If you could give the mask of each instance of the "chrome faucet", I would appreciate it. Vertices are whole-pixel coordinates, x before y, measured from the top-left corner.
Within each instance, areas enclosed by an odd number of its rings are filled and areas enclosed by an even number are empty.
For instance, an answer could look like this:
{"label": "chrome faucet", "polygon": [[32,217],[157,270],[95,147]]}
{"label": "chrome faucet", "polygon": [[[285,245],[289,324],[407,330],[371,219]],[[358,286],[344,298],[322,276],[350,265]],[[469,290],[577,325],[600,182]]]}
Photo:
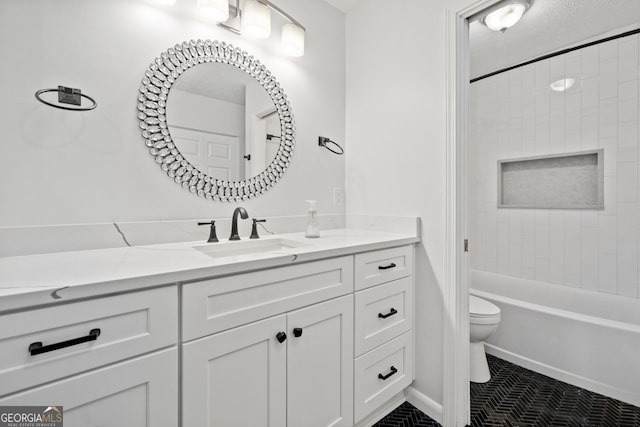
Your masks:
{"label": "chrome faucet", "polygon": [[238,233],[238,215],[239,213],[242,219],[248,219],[248,213],[243,207],[239,207],[234,210],[232,218],[232,225],[231,236],[229,237],[229,241],[240,240],[240,237]]}

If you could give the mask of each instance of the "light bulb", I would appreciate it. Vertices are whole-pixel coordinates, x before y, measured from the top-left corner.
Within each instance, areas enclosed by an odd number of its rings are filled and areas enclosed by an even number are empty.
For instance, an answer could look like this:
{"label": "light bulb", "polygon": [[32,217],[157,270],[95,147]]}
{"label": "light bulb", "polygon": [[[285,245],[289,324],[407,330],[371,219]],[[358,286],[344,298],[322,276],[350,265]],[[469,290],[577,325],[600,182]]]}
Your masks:
{"label": "light bulb", "polygon": [[571,88],[575,83],[575,79],[571,78],[564,78],[559,80],[555,81],[550,84],[550,88],[554,91],[561,92],[565,91]]}
{"label": "light bulb", "polygon": [[299,57],[304,55],[305,41],[305,30],[296,24],[288,23],[283,26],[281,40],[282,51],[286,54],[295,57]]}
{"label": "light bulb", "polygon": [[264,39],[269,37],[271,33],[271,13],[268,6],[255,0],[248,0],[245,4],[242,19],[242,34],[252,37]]}
{"label": "light bulb", "polygon": [[519,3],[511,3],[513,4],[508,4],[488,14],[483,21],[488,28],[495,31],[504,31],[514,25],[520,20],[527,8],[525,4]]}
{"label": "light bulb", "polygon": [[228,0],[198,0],[197,5],[199,12],[205,16],[215,21],[219,22],[223,22],[228,20],[229,16],[229,5]]}

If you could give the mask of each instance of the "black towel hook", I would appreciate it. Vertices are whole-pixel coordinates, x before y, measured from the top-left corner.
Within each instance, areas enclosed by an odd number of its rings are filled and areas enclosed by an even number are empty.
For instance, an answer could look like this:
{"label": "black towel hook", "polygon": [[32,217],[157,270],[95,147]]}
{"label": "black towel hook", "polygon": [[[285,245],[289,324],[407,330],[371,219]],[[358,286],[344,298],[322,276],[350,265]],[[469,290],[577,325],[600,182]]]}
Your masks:
{"label": "black towel hook", "polygon": [[[318,143],[318,145],[323,147],[335,154],[339,155],[343,155],[344,153],[344,149],[337,143],[333,141],[326,137],[319,136]],[[331,147],[331,146],[335,147],[335,149]]]}

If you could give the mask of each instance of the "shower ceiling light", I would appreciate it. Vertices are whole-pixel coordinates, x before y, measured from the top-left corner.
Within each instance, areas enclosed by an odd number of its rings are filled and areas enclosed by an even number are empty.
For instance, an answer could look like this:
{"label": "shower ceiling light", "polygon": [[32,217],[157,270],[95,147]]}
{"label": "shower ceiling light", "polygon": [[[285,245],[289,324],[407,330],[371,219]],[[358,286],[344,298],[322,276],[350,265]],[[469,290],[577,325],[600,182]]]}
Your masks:
{"label": "shower ceiling light", "polygon": [[530,6],[529,0],[509,0],[506,2],[500,3],[496,8],[492,8],[481,20],[488,28],[494,31],[499,31],[503,32],[517,23]]}
{"label": "shower ceiling light", "polygon": [[575,79],[571,78],[565,78],[555,81],[550,84],[550,88],[554,91],[558,92],[562,92],[567,90],[571,88],[575,83]]}

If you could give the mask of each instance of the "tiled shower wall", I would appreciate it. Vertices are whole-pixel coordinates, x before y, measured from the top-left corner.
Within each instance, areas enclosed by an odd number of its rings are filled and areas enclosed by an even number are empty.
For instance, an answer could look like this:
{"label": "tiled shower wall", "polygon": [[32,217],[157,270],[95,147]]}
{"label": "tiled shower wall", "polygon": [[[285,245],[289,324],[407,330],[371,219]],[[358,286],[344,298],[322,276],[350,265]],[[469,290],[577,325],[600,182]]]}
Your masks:
{"label": "tiled shower wall", "polygon": [[[470,166],[471,170],[470,219],[471,268],[507,275],[635,298],[639,298],[639,181],[638,164],[640,48],[638,34],[572,52],[500,74],[471,84]],[[605,209],[599,210],[497,209],[497,160],[528,156],[581,151],[604,148],[604,187]],[[577,79],[575,85],[565,92],[553,92],[549,83],[566,77]]]}

